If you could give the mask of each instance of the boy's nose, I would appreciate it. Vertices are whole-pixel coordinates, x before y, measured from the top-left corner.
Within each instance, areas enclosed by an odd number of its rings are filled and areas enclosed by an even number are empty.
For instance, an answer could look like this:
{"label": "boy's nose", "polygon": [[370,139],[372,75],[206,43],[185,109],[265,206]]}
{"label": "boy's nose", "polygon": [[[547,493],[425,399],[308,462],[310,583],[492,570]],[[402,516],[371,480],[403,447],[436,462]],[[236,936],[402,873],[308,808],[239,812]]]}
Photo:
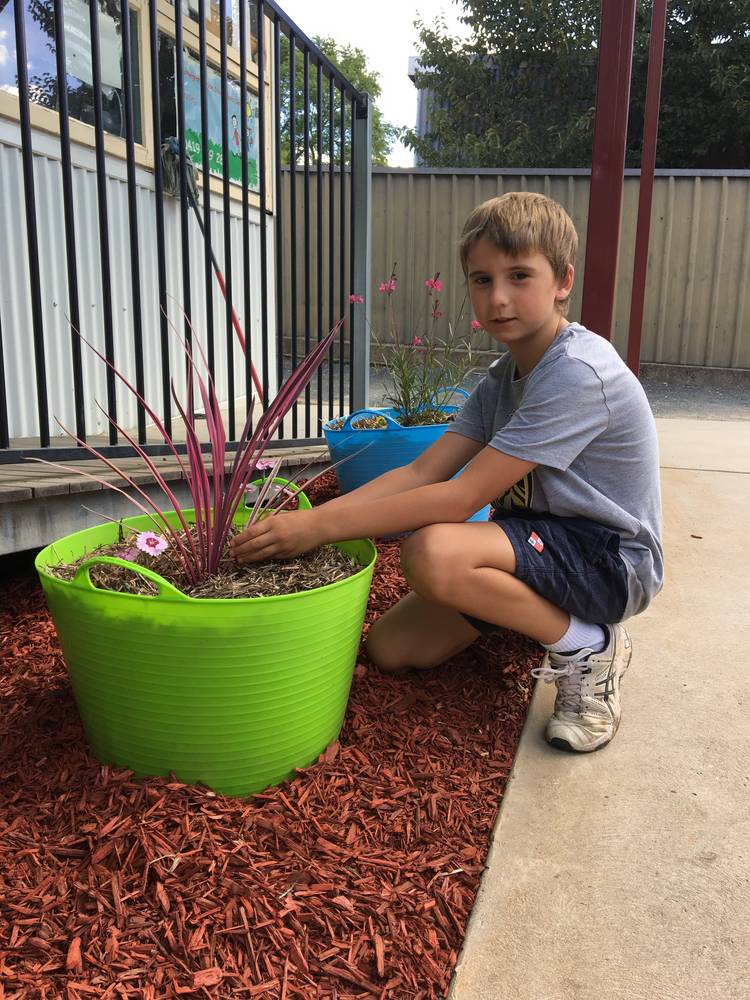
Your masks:
{"label": "boy's nose", "polygon": [[504,283],[496,282],[493,284],[491,297],[493,305],[502,307],[507,304],[509,300],[507,287]]}

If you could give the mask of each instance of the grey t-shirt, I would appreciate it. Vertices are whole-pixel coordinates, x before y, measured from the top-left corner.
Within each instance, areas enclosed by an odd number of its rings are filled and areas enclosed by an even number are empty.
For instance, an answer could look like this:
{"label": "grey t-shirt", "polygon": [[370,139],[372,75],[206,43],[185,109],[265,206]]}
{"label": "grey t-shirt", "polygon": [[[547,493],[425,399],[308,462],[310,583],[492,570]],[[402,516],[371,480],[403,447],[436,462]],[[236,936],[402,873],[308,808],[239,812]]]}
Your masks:
{"label": "grey t-shirt", "polygon": [[484,443],[510,456],[538,463],[534,471],[495,502],[507,509],[527,509],[568,517],[584,517],[609,527],[621,536],[620,551],[628,571],[628,601],[623,618],[642,612],[662,587],[663,563],[658,445],[654,418],[642,387],[607,340],[573,322],[561,330],[534,369],[522,378],[515,378],[515,364],[509,351],[493,363],[448,430]]}

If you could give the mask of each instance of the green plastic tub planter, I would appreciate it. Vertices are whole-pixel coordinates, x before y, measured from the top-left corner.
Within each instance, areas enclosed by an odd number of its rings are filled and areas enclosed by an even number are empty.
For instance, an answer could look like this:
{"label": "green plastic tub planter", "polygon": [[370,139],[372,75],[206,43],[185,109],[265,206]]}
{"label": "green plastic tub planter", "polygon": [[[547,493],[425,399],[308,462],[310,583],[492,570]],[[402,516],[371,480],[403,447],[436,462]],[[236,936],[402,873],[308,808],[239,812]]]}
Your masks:
{"label": "green plastic tub planter", "polygon": [[[90,568],[104,562],[133,567],[122,559],[95,556],[83,563],[70,583],[50,574],[49,566],[81,558],[86,552],[117,540],[117,525],[109,523],[69,535],[40,551],[35,563],[55,623],[91,751],[102,762],[130,769],[139,777],[174,774],[185,783],[201,783],[224,795],[246,796],[277,783],[313,761],[340,731],[348,698],[376,556],[375,546],[367,539],[338,545],[358,562],[361,570],[347,579],[306,592],[270,597],[227,599],[196,599],[186,596],[149,568],[139,566],[136,571],[157,585],[158,597],[126,594],[96,588],[90,580]],[[153,526],[148,516],[135,516],[122,523],[139,531]],[[250,514],[242,510],[236,519],[242,524]],[[176,526],[175,514],[164,515]]]}
{"label": "green plastic tub planter", "polygon": [[[390,470],[410,463],[438,439],[448,429],[449,423],[407,426],[398,423],[398,410],[391,408],[363,408],[349,415],[340,429],[334,429],[330,420],[323,423],[323,430],[332,461],[343,463],[335,469],[341,492],[349,492]],[[353,422],[367,416],[383,416],[387,427],[378,429],[357,429],[352,426]],[[469,521],[487,521],[491,509],[486,506],[471,517]],[[449,415],[459,412],[460,407],[455,405],[441,405],[435,407]],[[469,394],[461,389],[453,389],[466,398]]]}

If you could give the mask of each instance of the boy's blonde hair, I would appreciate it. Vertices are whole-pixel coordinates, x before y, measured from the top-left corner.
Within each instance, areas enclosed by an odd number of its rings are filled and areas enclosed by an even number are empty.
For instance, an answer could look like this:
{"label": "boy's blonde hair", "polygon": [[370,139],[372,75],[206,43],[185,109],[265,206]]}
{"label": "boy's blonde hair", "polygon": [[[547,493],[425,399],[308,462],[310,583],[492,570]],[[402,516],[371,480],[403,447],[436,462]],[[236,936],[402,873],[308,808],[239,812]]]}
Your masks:
{"label": "boy's blonde hair", "polygon": [[[476,207],[469,216],[463,228],[459,246],[461,264],[465,275],[468,271],[468,257],[477,242],[484,236],[500,251],[512,257],[518,257],[527,252],[539,252],[549,261],[556,280],[561,282],[566,279],[569,265],[574,265],[579,241],[572,220],[560,204],[541,194],[529,192],[510,192],[501,196],[492,198]],[[570,297],[556,303],[562,315],[566,315]]]}

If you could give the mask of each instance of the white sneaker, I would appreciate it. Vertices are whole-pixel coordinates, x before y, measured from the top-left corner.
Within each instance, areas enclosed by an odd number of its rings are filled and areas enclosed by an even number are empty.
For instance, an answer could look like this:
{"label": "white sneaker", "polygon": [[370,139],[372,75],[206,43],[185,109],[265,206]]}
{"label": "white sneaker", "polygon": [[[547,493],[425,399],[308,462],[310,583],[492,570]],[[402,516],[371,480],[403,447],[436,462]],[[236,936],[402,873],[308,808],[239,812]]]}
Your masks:
{"label": "white sneaker", "polygon": [[621,719],[620,682],[629,665],[632,653],[632,644],[626,629],[620,624],[601,626],[608,632],[609,640],[604,650],[597,652],[585,648],[573,654],[547,653],[540,667],[532,669],[532,676],[542,678],[546,683],[556,682],[557,692],[554,712],[548,722],[545,733],[546,742],[559,749],[580,752],[591,752],[609,743],[617,731]]}

